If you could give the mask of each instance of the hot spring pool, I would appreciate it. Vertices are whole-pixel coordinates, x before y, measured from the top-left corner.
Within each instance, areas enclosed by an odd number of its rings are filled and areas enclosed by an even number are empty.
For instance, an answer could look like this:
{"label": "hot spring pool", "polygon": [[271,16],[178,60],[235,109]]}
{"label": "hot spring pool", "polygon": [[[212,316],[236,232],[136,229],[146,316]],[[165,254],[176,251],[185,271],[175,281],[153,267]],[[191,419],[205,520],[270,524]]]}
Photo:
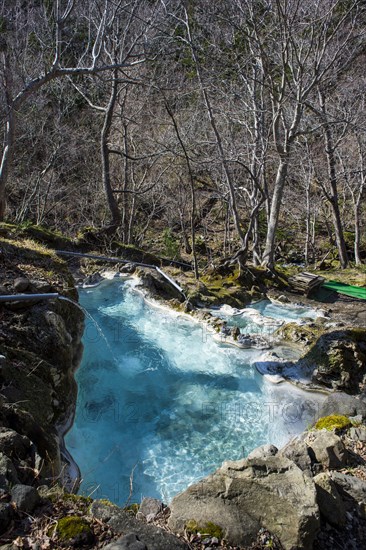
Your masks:
{"label": "hot spring pool", "polygon": [[[215,341],[205,328],[184,316],[150,306],[134,288],[136,281],[115,279],[105,281],[96,288],[80,290],[80,302],[102,329],[104,338],[93,322],[87,318],[84,339],[85,349],[81,366],[76,374],[79,389],[75,422],[65,439],[67,447],[80,468],[82,476],[80,493],[98,498],[106,498],[122,506],[127,502],[140,502],[143,496],[157,497],[168,503],[173,496],[218,467],[224,460],[244,458],[255,446],[270,442],[279,446],[311,423],[324,396],[301,391],[286,383],[275,386],[263,379],[253,366],[263,352],[253,349],[243,350],[223,345]],[[315,314],[310,310],[276,306],[275,317],[290,320]],[[266,312],[263,305],[256,310],[261,314]]]}

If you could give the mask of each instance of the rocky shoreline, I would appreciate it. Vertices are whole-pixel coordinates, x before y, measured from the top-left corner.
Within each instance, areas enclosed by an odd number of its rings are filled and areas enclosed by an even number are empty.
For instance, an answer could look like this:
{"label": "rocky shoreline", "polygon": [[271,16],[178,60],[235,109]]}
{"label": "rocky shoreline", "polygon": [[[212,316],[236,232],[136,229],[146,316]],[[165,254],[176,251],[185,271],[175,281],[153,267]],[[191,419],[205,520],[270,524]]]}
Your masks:
{"label": "rocky shoreline", "polygon": [[[173,499],[169,507],[143,502],[136,517],[137,506],[123,510],[107,502],[90,500],[87,507],[82,497],[69,498],[70,485],[65,472],[65,464],[71,460],[63,445],[63,436],[71,424],[75,410],[76,386],[73,375],[81,358],[82,347],[83,315],[74,304],[60,300],[42,301],[35,303],[17,303],[0,306],[2,316],[0,372],[1,382],[0,473],[0,531],[4,549],[27,548],[71,548],[78,546],[89,548],[144,548],[160,550],[179,548],[266,548],[323,548],[338,527],[349,548],[362,548],[361,541],[365,540],[366,478],[366,405],[363,397],[366,368],[363,336],[352,327],[340,325],[339,311],[329,317],[339,325],[324,331],[324,321],[305,327],[288,327],[282,337],[303,347],[303,366],[311,360],[320,364],[321,369],[312,374],[312,384],[330,391],[338,390],[326,399],[320,415],[328,417],[338,414],[349,419],[346,427],[304,432],[280,450],[270,446],[257,449],[246,459],[236,462],[226,462],[215,472]],[[29,242],[23,251],[9,239],[6,245],[0,294],[55,291],[75,300],[77,293],[66,264],[48,249],[37,247],[29,254]],[[222,327],[216,318],[182,298],[157,275],[146,270],[138,273],[147,297],[207,324],[211,329],[220,333]],[[65,518],[74,522],[66,533],[59,528]],[[120,270],[126,274],[136,271],[130,265]],[[277,374],[286,379],[286,364]],[[337,509],[338,519],[336,523],[329,510]],[[47,524],[46,515],[53,514],[54,520]],[[334,328],[338,330],[337,339],[330,337]],[[334,361],[325,360],[334,353]]]}

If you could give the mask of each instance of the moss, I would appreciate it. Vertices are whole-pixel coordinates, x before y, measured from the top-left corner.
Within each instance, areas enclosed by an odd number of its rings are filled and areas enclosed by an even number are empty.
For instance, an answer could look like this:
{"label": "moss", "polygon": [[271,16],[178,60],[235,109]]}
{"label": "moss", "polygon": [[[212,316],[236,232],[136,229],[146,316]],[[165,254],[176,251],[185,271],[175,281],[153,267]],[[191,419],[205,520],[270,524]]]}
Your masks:
{"label": "moss", "polygon": [[212,522],[207,522],[203,524],[199,524],[195,519],[189,520],[185,526],[186,531],[190,533],[195,534],[199,533],[203,536],[208,536],[215,537],[219,539],[223,539],[223,529],[218,525]]}
{"label": "moss", "polygon": [[82,495],[78,495],[71,493],[65,493],[62,498],[66,501],[70,501],[76,504],[85,504],[90,505],[93,501],[94,500],[90,497],[86,497]]}
{"label": "moss", "polygon": [[341,415],[328,415],[330,416],[323,417],[318,420],[315,425],[315,429],[320,430],[325,429],[329,431],[335,430],[339,430],[347,428],[351,426],[351,422],[349,418],[345,416]]}
{"label": "moss", "polygon": [[106,499],[99,499],[99,502],[103,505],[111,507],[115,507],[115,503],[114,505],[110,500]]}
{"label": "moss", "polygon": [[35,224],[31,224],[24,227],[21,226],[22,233],[26,236],[30,237],[35,240],[41,243],[57,248],[69,248],[72,241],[70,238],[66,237],[61,233],[55,230],[51,230]]}
{"label": "moss", "polygon": [[122,509],[124,510],[124,511],[132,513],[133,515],[137,515],[138,512],[140,507],[139,504],[135,503],[133,503],[128,506]]}
{"label": "moss", "polygon": [[51,528],[49,534],[52,535],[56,532],[58,538],[62,541],[68,541],[74,539],[90,539],[92,532],[88,522],[84,519],[78,516],[68,516],[60,519],[57,524],[55,528]]}
{"label": "moss", "polygon": [[324,270],[317,270],[315,274],[324,276],[327,280],[335,280],[347,284],[363,287],[365,286],[365,281],[366,267],[365,265],[349,267],[349,268],[342,270],[343,269],[338,269],[332,264],[328,269]]}

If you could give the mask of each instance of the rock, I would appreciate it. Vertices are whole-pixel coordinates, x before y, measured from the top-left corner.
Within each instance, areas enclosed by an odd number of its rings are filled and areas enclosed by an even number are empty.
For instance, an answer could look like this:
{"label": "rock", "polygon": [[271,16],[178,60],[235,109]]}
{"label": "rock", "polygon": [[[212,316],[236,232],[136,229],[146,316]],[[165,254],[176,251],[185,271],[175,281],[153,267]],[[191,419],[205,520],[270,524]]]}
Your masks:
{"label": "rock", "polygon": [[8,288],[4,285],[0,284],[0,295],[5,295],[9,294],[9,292]]}
{"label": "rock", "polygon": [[239,327],[232,327],[231,330],[231,335],[234,340],[237,340],[239,336],[241,333]]}
{"label": "rock", "polygon": [[6,531],[10,524],[12,518],[13,512],[13,510],[10,504],[1,502],[0,505],[0,535],[4,533]]}
{"label": "rock", "polygon": [[355,440],[358,441],[366,442],[366,428],[364,427],[354,427],[350,428],[350,437]]}
{"label": "rock", "polygon": [[10,428],[0,427],[0,452],[6,454],[10,458],[23,459],[30,455],[29,454],[31,443],[28,437],[20,435],[20,434]]}
{"label": "rock", "polygon": [[0,487],[6,491],[7,491],[11,485],[19,483],[16,470],[12,462],[7,456],[0,452]]}
{"label": "rock", "polygon": [[112,543],[103,548],[106,550],[148,550],[148,547],[144,543],[140,541],[137,535],[133,533],[129,533]]}
{"label": "rock", "polygon": [[221,326],[220,334],[227,336],[230,336],[231,332],[230,326],[229,328],[226,324],[226,323]]}
{"label": "rock", "polygon": [[301,436],[297,436],[289,441],[279,452],[280,456],[286,457],[288,459],[293,461],[302,471],[308,475],[311,475],[311,465],[312,467],[311,459],[309,453],[308,447]]}
{"label": "rock", "polygon": [[137,519],[149,519],[149,521],[153,521],[157,515],[161,512],[163,508],[163,503],[159,500],[154,498],[144,497],[142,501],[137,514]]}
{"label": "rock", "polygon": [[4,355],[0,355],[0,367],[6,363],[6,357]]}
{"label": "rock", "polygon": [[244,348],[250,348],[254,347],[260,349],[266,350],[271,348],[271,345],[267,339],[260,335],[256,335],[242,334],[242,333],[237,337],[237,342]]}
{"label": "rock", "polygon": [[344,415],[350,417],[360,415],[364,418],[366,418],[366,401],[360,398],[341,392],[335,392],[328,396],[323,403],[320,410],[319,417],[328,416],[334,414]]}
{"label": "rock", "polygon": [[313,365],[316,370],[313,374],[313,381],[334,389],[344,391],[350,394],[357,394],[363,389],[366,373],[366,352],[364,347],[364,343],[366,339],[366,328],[345,328],[322,334],[311,348],[304,359],[309,364]]}
{"label": "rock", "polygon": [[315,432],[315,436],[313,440],[307,441],[307,445],[311,448],[315,456],[315,461],[322,464],[323,468],[328,469],[335,469],[344,467],[347,463],[347,451],[342,441],[339,436],[332,432],[324,430]]}
{"label": "rock", "polygon": [[103,278],[99,272],[97,272],[88,276],[84,279],[83,286],[87,287],[88,286],[96,286],[100,284],[103,280]]}
{"label": "rock", "polygon": [[338,492],[335,484],[330,477],[329,474],[324,472],[317,475],[313,478],[316,488],[317,498],[317,502],[320,510],[327,522],[337,528],[346,526],[346,510],[343,502]]}
{"label": "rock", "polygon": [[122,273],[126,273],[130,274],[134,273],[136,269],[136,265],[131,263],[129,263],[122,265],[119,269],[119,271]]}
{"label": "rock", "polygon": [[16,292],[23,292],[27,290],[29,286],[30,282],[26,277],[18,277],[20,278],[16,278],[14,282],[14,288]]}
{"label": "rock", "polygon": [[366,519],[366,481],[360,479],[356,477],[340,473],[341,472],[331,472],[331,478],[335,485],[348,511],[352,511],[352,509],[356,507],[363,518]]}
{"label": "rock", "polygon": [[51,284],[46,281],[36,280],[31,280],[30,283],[32,287],[32,289],[36,292],[43,293],[47,293],[51,291]]}
{"label": "rock", "polygon": [[11,499],[18,509],[24,512],[29,513],[33,512],[40,500],[37,490],[33,487],[26,485],[17,484],[12,488],[11,493]]}
{"label": "rock", "polygon": [[170,504],[171,514],[167,525],[174,531],[183,533],[186,523],[193,520],[199,524],[212,523],[222,528],[225,541],[232,545],[245,546],[254,542],[260,528],[264,527],[277,536],[285,549],[306,549],[311,547],[319,525],[319,513],[316,501],[315,485],[293,462],[277,454],[263,459],[246,459],[234,462],[226,462],[214,473],[175,497]]}
{"label": "rock", "polygon": [[350,422],[354,425],[358,425],[362,424],[362,415],[357,415],[353,416],[349,416],[349,418]]}
{"label": "rock", "polygon": [[124,533],[128,532],[136,534],[140,541],[147,545],[149,550],[189,550],[186,543],[170,533],[153,525],[140,521],[130,513],[114,505],[108,504],[101,501],[94,500],[90,508],[91,514],[98,519],[105,521],[116,533]]}
{"label": "rock", "polygon": [[289,298],[288,297],[284,295],[281,295],[276,298],[276,299],[278,302],[286,304],[290,302]]}
{"label": "rock", "polygon": [[256,458],[264,458],[268,456],[273,456],[277,454],[278,452],[278,448],[273,445],[269,444],[267,444],[256,448],[250,453],[249,454],[247,458],[249,459]]}
{"label": "rock", "polygon": [[157,299],[161,298],[169,300],[175,298],[179,300],[179,302],[183,302],[185,299],[179,290],[165,279],[162,275],[158,274],[155,270],[153,271],[141,270],[140,268],[137,273],[144,289],[148,291],[148,295],[152,297]]}

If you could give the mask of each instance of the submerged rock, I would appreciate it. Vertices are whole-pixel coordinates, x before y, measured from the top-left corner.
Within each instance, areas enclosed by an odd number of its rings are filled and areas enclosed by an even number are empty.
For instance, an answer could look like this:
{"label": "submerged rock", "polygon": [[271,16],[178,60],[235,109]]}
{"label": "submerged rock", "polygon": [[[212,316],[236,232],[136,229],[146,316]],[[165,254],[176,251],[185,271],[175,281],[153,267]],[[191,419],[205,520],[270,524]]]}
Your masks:
{"label": "submerged rock", "polygon": [[319,515],[314,484],[292,461],[277,455],[262,459],[258,458],[241,460],[236,462],[225,462],[220,469],[174,498],[170,504],[171,514],[169,521],[169,528],[182,533],[186,524],[192,519],[201,524],[211,522],[221,527],[226,540],[233,545],[247,545],[253,542],[260,528],[264,527],[276,535],[285,549],[297,548],[302,549],[310,548],[319,525]]}

